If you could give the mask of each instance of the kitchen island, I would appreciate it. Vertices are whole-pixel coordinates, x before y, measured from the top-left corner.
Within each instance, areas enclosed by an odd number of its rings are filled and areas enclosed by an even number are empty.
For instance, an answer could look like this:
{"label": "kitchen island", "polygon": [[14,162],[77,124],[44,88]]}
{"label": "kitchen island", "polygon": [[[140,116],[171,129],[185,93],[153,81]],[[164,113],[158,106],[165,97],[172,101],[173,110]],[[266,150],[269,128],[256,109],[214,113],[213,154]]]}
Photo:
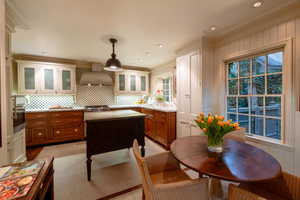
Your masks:
{"label": "kitchen island", "polygon": [[94,155],[113,151],[127,148],[131,148],[134,140],[136,138],[141,146],[141,153],[143,157],[145,153],[144,126],[144,119],[146,116],[145,114],[131,110],[115,110],[117,111],[95,112],[88,112],[84,113],[84,120],[86,124],[87,156],[87,168],[88,182],[91,178],[91,167],[92,161],[91,157]]}

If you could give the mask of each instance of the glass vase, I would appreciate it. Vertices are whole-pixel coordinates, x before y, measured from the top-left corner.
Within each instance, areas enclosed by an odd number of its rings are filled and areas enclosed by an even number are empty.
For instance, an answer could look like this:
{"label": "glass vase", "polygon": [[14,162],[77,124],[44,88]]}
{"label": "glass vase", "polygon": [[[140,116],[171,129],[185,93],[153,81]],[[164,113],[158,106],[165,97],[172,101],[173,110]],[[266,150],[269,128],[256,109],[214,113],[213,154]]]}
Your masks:
{"label": "glass vase", "polygon": [[216,138],[208,136],[208,151],[214,153],[222,153],[223,151],[223,138]]}

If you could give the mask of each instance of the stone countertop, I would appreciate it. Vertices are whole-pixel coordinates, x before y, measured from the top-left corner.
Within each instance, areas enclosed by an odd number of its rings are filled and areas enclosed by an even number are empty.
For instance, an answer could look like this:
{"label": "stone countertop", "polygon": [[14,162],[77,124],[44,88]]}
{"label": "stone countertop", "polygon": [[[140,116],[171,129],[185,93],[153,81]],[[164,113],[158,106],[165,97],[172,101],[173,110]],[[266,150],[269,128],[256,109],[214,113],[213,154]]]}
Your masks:
{"label": "stone countertop", "polygon": [[131,105],[109,105],[110,108],[145,108],[159,111],[166,112],[175,112],[178,110],[174,107],[168,106],[162,106],[147,104],[135,104]]}
{"label": "stone countertop", "polygon": [[[175,112],[177,111],[175,107],[169,106],[162,106],[147,104],[132,104],[130,105],[109,105],[110,108],[130,108],[145,108],[159,111],[166,112]],[[83,107],[78,106],[74,107],[59,109],[54,109],[44,108],[26,109],[25,111],[26,113],[41,112],[50,112],[69,111],[80,111],[86,109]]]}
{"label": "stone countertop", "polygon": [[84,115],[84,121],[90,122],[93,121],[112,120],[117,119],[129,118],[133,118],[144,117],[147,115],[134,111],[130,110],[117,110],[115,111],[97,112],[85,112]]}
{"label": "stone countertop", "polygon": [[43,108],[29,109],[25,109],[26,114],[27,113],[40,112],[53,112],[68,111],[81,111],[82,109],[82,111],[86,108],[82,107],[74,107],[70,108],[66,108],[56,109]]}

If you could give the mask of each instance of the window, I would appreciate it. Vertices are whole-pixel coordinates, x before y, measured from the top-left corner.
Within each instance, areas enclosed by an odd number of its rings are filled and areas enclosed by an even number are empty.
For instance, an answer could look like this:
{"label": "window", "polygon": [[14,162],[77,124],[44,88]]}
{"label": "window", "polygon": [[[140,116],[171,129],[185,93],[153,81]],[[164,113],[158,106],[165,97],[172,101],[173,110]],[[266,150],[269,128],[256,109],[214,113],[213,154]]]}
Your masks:
{"label": "window", "polygon": [[277,51],[261,55],[230,62],[227,66],[227,87],[226,106],[227,118],[240,123],[240,126],[246,128],[247,133],[254,135],[280,140],[282,139],[282,128],[283,122],[282,118],[283,110],[283,74],[283,51]]}
{"label": "window", "polygon": [[172,94],[171,89],[172,88],[171,83],[171,78],[165,78],[167,79],[163,79],[163,94],[164,98],[167,102],[171,102],[172,98]]}

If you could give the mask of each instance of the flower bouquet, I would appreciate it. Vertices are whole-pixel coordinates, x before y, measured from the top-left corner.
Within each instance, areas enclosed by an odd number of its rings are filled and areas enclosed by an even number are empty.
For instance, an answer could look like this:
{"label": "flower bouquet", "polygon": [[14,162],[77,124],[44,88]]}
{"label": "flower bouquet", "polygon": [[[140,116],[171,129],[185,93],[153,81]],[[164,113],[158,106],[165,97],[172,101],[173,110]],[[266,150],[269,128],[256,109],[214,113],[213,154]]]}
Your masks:
{"label": "flower bouquet", "polygon": [[157,103],[162,103],[166,100],[165,99],[163,95],[163,91],[161,90],[157,90],[155,95],[155,99]]}
{"label": "flower bouquet", "polygon": [[216,152],[219,153],[223,151],[223,137],[230,132],[237,130],[241,129],[240,128],[238,123],[234,123],[230,120],[226,121],[224,121],[224,116],[213,115],[209,114],[206,116],[202,113],[200,113],[195,120],[197,124],[203,131],[206,136],[208,136],[208,150],[212,152]]}

